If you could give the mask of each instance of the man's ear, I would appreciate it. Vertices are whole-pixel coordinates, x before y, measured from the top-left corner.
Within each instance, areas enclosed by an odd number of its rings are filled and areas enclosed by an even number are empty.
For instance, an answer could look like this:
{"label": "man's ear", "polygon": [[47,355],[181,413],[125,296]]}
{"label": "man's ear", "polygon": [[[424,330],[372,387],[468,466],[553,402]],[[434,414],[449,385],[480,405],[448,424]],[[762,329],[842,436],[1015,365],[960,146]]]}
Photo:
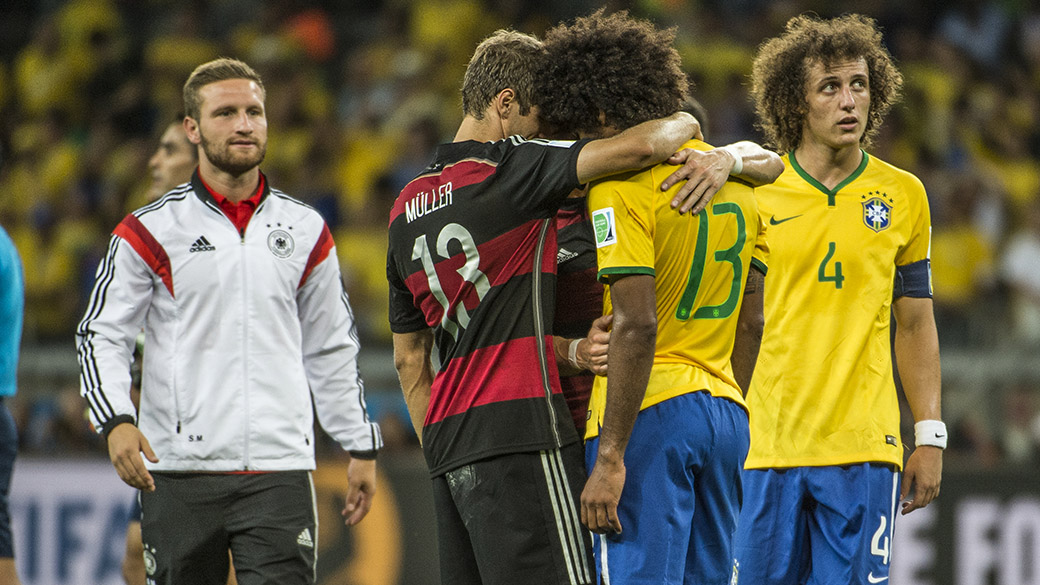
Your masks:
{"label": "man's ear", "polygon": [[201,143],[201,135],[198,128],[198,124],[196,120],[189,116],[185,116],[182,123],[185,132],[188,138],[191,143],[197,145]]}
{"label": "man's ear", "polygon": [[509,118],[518,105],[516,94],[512,88],[506,88],[499,92],[495,97],[493,103],[500,119],[504,120]]}

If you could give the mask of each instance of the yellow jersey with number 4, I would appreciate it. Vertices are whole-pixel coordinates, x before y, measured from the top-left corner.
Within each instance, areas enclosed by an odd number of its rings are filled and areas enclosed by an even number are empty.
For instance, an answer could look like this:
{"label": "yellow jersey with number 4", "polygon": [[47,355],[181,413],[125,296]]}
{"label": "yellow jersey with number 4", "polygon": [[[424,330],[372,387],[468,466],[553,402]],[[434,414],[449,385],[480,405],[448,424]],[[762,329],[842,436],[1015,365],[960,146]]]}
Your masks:
{"label": "yellow jersey with number 4", "polygon": [[756,189],[760,207],[770,226],[770,272],[765,281],[765,330],[747,400],[750,411],[751,445],[746,468],[840,465],[876,461],[902,466],[903,452],[899,431],[900,415],[894,380],[890,334],[890,316],[897,267],[924,260],[929,256],[930,218],[924,186],[915,176],[864,153],[860,168],[833,189],[827,189],[801,169],[792,153],[784,157],[786,169],[776,182]]}
{"label": "yellow jersey with number 4", "polygon": [[[731,180],[715,196],[708,208],[696,215],[681,215],[669,206],[677,187],[663,193],[658,186],[678,167],[664,164],[592,183],[587,200],[596,240],[600,279],[606,283],[615,275],[645,274],[655,276],[657,339],[652,371],[641,409],[689,392],[706,391],[744,406],[742,395],[734,379],[730,359],[743,292],[749,268],[754,263],[765,273],[766,231],[751,186]],[[601,376],[595,380],[589,407],[590,412],[586,438],[596,437],[602,424],[607,380]],[[692,140],[683,147],[710,151],[711,145]],[[604,292],[604,314],[612,311],[609,285]]]}

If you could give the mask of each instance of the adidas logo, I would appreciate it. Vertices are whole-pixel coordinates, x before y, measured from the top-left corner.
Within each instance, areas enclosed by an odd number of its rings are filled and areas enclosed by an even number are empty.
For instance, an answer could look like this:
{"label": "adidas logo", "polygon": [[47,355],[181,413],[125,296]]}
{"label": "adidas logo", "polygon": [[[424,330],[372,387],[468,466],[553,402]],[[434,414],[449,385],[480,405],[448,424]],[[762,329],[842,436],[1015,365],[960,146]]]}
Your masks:
{"label": "adidas logo", "polygon": [[190,253],[207,251],[211,251],[215,250],[215,246],[211,245],[205,236],[200,236],[192,245],[189,251]]}
{"label": "adidas logo", "polygon": [[557,258],[557,263],[560,264],[577,257],[579,255],[577,252],[573,252],[561,247],[558,251]]}
{"label": "adidas logo", "polygon": [[304,528],[298,536],[297,541],[298,545],[310,548],[314,548],[314,543],[310,532],[308,528]]}

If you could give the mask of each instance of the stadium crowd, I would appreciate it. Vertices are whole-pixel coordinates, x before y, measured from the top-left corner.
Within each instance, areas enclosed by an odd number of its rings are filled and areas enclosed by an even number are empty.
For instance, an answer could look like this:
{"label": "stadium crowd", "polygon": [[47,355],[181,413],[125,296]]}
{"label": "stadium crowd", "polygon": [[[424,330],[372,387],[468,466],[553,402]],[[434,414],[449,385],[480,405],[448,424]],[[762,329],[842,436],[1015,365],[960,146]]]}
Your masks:
{"label": "stadium crowd", "polygon": [[[25,348],[69,347],[112,227],[143,201],[149,183],[148,160],[164,127],[179,113],[181,85],[196,64],[226,54],[254,63],[266,80],[272,137],[263,169],[271,180],[320,210],[332,230],[365,347],[386,349],[389,342],[384,250],[389,207],[400,188],[426,164],[434,145],[447,140],[458,121],[458,81],[476,42],[501,26],[539,34],[555,22],[592,12],[601,2],[454,0],[261,1],[7,0],[0,9],[0,222],[15,240],[26,270]],[[936,311],[944,361],[945,410],[951,425],[950,465],[1040,464],[1040,130],[1040,6],[1016,0],[958,0],[947,2],[767,0],[646,0],[607,3],[678,29],[677,43],[707,116],[704,132],[715,145],[763,137],[746,135],[755,118],[746,90],[752,55],[760,40],[777,33],[790,16],[810,10],[827,17],[854,10],[877,18],[906,78],[904,99],[888,117],[874,149],[878,156],[918,175],[927,187],[934,225],[932,254]],[[23,452],[57,454],[99,451],[98,439],[87,429],[73,379],[24,388],[13,406],[20,423]],[[389,398],[382,415],[396,424],[399,445],[413,441],[400,408]],[[994,356],[1004,356],[1011,369],[984,364]]]}

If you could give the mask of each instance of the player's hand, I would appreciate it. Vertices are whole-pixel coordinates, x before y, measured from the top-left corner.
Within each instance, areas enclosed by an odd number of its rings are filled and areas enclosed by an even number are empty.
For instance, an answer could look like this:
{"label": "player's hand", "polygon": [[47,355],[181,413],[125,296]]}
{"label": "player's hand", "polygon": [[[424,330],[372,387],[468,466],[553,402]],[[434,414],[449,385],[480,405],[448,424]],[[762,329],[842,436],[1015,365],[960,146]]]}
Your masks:
{"label": "player's hand", "polygon": [[122,423],[113,428],[108,434],[107,441],[110,458],[119,476],[124,482],[133,487],[145,491],[150,492],[155,490],[155,483],[153,478],[145,466],[142,454],[153,463],[159,462],[148,441],[136,426],[130,423]]}
{"label": "player's hand", "polygon": [[[940,489],[942,469],[942,449],[931,446],[923,445],[916,448],[910,456],[904,469],[900,497],[902,504],[901,514],[905,515],[915,510],[926,506],[939,495]],[[913,497],[908,499],[911,489],[913,490]]]}
{"label": "player's hand", "polygon": [[626,475],[625,463],[620,458],[616,460],[599,457],[581,495],[581,522],[595,533],[621,533],[622,529],[617,510]]}
{"label": "player's hand", "polygon": [[687,148],[675,153],[666,162],[670,164],[680,164],[684,165],[667,177],[661,184],[661,190],[666,191],[684,180],[687,182],[679,188],[671,202],[671,207],[678,210],[681,215],[687,212],[695,214],[704,209],[718,191],[725,185],[736,162],[736,155],[724,148],[702,151]]}
{"label": "player's hand", "polygon": [[579,343],[576,357],[579,365],[597,375],[607,375],[608,353],[610,337],[610,328],[613,318],[612,313],[598,318],[592,323],[584,344]]}
{"label": "player's hand", "polygon": [[344,517],[346,526],[352,526],[358,524],[370,510],[376,489],[376,461],[352,458],[348,466],[348,485],[345,506],[341,513]]}

